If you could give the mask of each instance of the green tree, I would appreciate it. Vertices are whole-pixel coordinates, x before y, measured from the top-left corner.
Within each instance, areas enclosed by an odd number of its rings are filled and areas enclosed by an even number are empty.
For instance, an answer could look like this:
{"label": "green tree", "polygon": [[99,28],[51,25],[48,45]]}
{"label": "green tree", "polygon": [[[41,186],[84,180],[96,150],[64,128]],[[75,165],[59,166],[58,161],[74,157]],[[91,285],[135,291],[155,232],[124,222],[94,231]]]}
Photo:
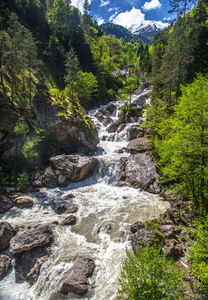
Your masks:
{"label": "green tree", "polygon": [[207,211],[208,187],[208,154],[207,150],[208,146],[208,78],[200,75],[194,81],[193,83],[186,86],[182,86],[182,95],[179,100],[179,104],[175,106],[175,112],[172,118],[163,120],[160,124],[161,128],[161,131],[166,131],[166,135],[163,140],[158,141],[157,145],[159,150],[161,170],[163,175],[163,182],[173,183],[170,187],[174,192],[187,198],[193,201],[201,213]]}
{"label": "green tree", "polygon": [[98,82],[96,77],[91,73],[90,73],[79,71],[77,75],[77,83],[78,97],[81,105],[85,107],[86,108],[92,106],[94,100],[98,93]]}
{"label": "green tree", "polygon": [[183,279],[185,277],[182,271],[172,260],[166,258],[164,254],[161,256],[161,249],[154,246],[147,246],[146,248],[142,247],[138,248],[136,252],[127,252],[127,257],[124,263],[120,276],[120,287],[118,294],[119,299],[142,300],[167,300],[165,299],[180,300],[184,299],[185,285]]}
{"label": "green tree", "polygon": [[191,275],[195,276],[199,281],[196,286],[197,290],[197,294],[202,295],[207,298],[208,296],[208,237],[207,233],[208,227],[208,217],[205,217],[204,219],[197,223],[197,226],[195,236],[195,240],[191,242],[189,250],[189,256],[191,263]]}
{"label": "green tree", "polygon": [[67,55],[66,62],[65,67],[66,65],[66,72],[65,81],[69,86],[69,87],[71,94],[72,100],[74,100],[75,84],[76,81],[78,76],[78,72],[80,69],[79,65],[79,61],[75,51],[73,48],[71,48]]}

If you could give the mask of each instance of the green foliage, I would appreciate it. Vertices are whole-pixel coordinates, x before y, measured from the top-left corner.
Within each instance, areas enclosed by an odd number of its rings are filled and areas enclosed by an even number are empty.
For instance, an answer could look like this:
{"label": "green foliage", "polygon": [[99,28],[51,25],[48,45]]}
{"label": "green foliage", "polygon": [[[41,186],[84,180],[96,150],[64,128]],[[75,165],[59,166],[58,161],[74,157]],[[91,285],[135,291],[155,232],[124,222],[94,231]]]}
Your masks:
{"label": "green foliage", "polygon": [[166,132],[163,141],[158,141],[157,145],[159,149],[160,161],[163,182],[171,182],[175,183],[171,186],[172,190],[181,195],[183,195],[194,202],[199,211],[203,212],[207,212],[208,182],[208,155],[207,151],[208,143],[208,79],[200,74],[191,85],[181,87],[183,96],[179,99],[179,103],[175,107],[175,113],[169,120],[165,120],[160,124]]}
{"label": "green foliage", "polygon": [[160,226],[158,222],[156,221],[158,220],[146,220],[145,222],[145,226],[147,229],[149,231],[155,228],[159,228]]}
{"label": "green foliage", "polygon": [[25,123],[21,121],[18,121],[16,125],[13,130],[17,135],[22,135],[26,134],[29,130],[28,125]]}
{"label": "green foliage", "polygon": [[29,177],[27,173],[26,172],[22,172],[17,179],[18,184],[20,189],[22,189],[29,185],[30,181],[29,183]]}
{"label": "green foliage", "polygon": [[197,294],[199,294],[205,297],[206,299],[208,296],[208,237],[207,233],[208,229],[208,217],[206,217],[200,222],[198,222],[197,227],[197,232],[195,235],[195,241],[192,241],[192,242],[189,249],[190,249],[189,257],[191,261],[191,272],[190,270],[191,275],[195,276],[199,281],[199,283],[197,283]]}
{"label": "green foliage", "polygon": [[184,279],[185,277],[183,271],[171,260],[166,258],[164,254],[161,255],[161,247],[148,246],[145,248],[141,247],[135,252],[127,251],[127,257],[124,263],[120,276],[120,288],[118,292],[119,299],[142,300],[157,299],[164,300],[171,299],[175,300],[184,299],[185,286]]}
{"label": "green foliage", "polygon": [[38,135],[36,137],[32,138],[27,138],[27,140],[25,144],[23,146],[21,152],[22,153],[24,158],[28,161],[33,158],[38,156],[38,153],[35,149],[39,143],[43,140],[44,137],[39,135],[39,131],[38,133],[37,131]]}

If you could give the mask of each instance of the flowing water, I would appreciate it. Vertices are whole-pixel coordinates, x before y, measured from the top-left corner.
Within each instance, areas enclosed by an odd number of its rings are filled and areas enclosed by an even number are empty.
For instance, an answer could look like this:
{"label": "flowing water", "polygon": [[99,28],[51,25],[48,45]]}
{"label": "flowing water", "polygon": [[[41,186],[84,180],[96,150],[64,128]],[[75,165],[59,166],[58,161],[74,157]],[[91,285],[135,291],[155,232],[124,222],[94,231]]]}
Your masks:
{"label": "flowing water", "polygon": [[[52,225],[55,238],[50,259],[42,265],[40,275],[37,281],[31,288],[27,282],[16,282],[14,268],[0,283],[0,300],[55,300],[68,299],[115,300],[118,287],[118,276],[125,254],[125,250],[130,247],[130,225],[136,221],[156,217],[170,206],[158,196],[132,188],[119,186],[116,181],[116,164],[122,156],[127,158],[128,154],[119,150],[126,146],[128,142],[127,128],[118,134],[110,134],[106,132],[105,128],[98,120],[93,117],[95,111],[91,111],[90,114],[99,129],[100,142],[96,156],[99,161],[99,166],[93,176],[80,183],[72,183],[66,188],[42,188],[39,192],[29,195],[37,204],[31,209],[22,209],[14,208],[1,217],[1,221],[7,221],[13,226],[17,225],[23,231],[41,224],[52,224],[52,222],[64,220],[67,214],[57,215],[50,207],[54,200],[62,200],[70,204],[75,204],[80,208],[76,214],[78,222],[73,226]],[[63,295],[59,292],[65,274],[73,264],[73,260],[78,255],[88,256],[94,259],[96,267],[92,277],[90,278],[91,288],[85,296],[77,296],[73,294]],[[69,194],[73,194],[75,198],[70,198]],[[115,111],[112,117],[117,118]]]}

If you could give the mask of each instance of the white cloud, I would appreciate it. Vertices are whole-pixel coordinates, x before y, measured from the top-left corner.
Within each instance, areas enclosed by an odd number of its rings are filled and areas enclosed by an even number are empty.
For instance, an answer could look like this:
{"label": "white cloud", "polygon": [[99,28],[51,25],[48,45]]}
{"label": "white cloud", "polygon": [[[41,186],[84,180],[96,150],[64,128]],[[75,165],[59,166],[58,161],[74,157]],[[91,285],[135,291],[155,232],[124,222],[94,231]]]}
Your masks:
{"label": "white cloud", "polygon": [[146,11],[156,9],[158,9],[162,7],[162,5],[159,0],[152,0],[149,2],[145,2],[145,3],[142,8],[142,9]]}
{"label": "white cloud", "polygon": [[101,0],[100,8],[101,7],[102,7],[106,6],[110,4],[110,1],[108,0],[104,1],[106,0]]}
{"label": "white cloud", "polygon": [[108,12],[110,12],[114,10],[112,7],[108,9]]}
{"label": "white cloud", "polygon": [[[83,10],[84,0],[72,0],[71,5],[77,7],[83,14]],[[89,0],[89,4],[91,4],[91,0]]]}
{"label": "white cloud", "polygon": [[113,16],[110,17],[109,21],[111,21],[116,24],[118,24],[125,27],[129,28],[132,24],[137,24],[143,22],[145,19],[145,15],[142,13],[140,9],[136,9],[133,7],[131,11],[128,11],[121,13],[115,17]]}
{"label": "white cloud", "polygon": [[[111,20],[114,24],[114,20],[117,15],[118,15],[119,11],[117,11],[112,15],[110,16],[109,20],[111,23]],[[117,24],[118,24],[118,23],[117,22]]]}
{"label": "white cloud", "polygon": [[101,17],[100,17],[96,18],[96,19],[98,23],[98,25],[100,25],[104,23],[106,21]]}

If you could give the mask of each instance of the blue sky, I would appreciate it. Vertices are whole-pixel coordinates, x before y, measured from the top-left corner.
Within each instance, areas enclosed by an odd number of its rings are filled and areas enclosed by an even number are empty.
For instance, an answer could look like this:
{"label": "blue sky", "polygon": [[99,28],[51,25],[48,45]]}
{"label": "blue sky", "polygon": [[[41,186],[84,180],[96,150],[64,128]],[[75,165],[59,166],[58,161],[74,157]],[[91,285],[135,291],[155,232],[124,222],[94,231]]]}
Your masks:
{"label": "blue sky", "polygon": [[[128,28],[133,24],[138,24],[144,21],[148,20],[152,20],[165,22],[164,20],[171,17],[168,11],[170,8],[168,0],[121,0],[123,1],[115,0],[90,0],[91,10],[90,14],[93,18],[98,20],[99,24],[106,22],[112,22],[124,26]],[[77,6],[82,12],[84,0],[72,0],[72,5]]]}

